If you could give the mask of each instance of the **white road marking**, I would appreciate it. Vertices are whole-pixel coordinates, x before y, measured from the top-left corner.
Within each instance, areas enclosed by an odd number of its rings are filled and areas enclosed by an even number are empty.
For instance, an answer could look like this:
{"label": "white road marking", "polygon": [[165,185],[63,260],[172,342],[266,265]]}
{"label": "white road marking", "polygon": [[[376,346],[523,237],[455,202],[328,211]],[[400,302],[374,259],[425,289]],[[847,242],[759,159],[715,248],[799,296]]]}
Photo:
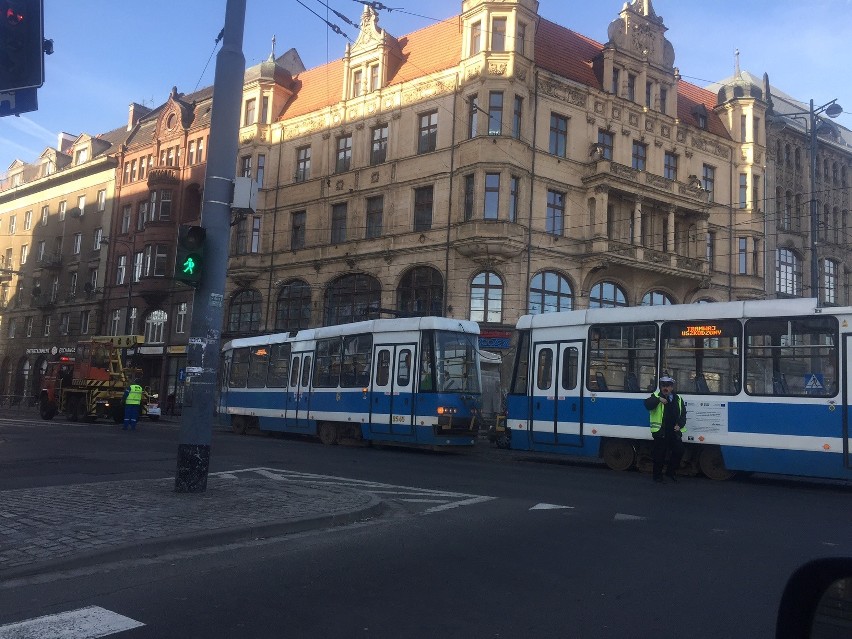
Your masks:
{"label": "white road marking", "polygon": [[540,503],[529,509],[532,510],[542,510],[565,509],[574,509],[574,506],[568,506],[552,504],[544,503]]}
{"label": "white road marking", "polygon": [[495,497],[483,496],[465,500],[442,505],[443,506],[437,506],[426,510],[424,514],[429,514],[458,507],[476,504],[496,499]]}
{"label": "white road marking", "polygon": [[92,639],[122,632],[146,625],[140,622],[98,606],[88,607],[0,626],[0,639]]}
{"label": "white road marking", "polygon": [[646,520],[646,517],[627,514],[620,513],[616,513],[614,517],[614,521],[633,521]]}

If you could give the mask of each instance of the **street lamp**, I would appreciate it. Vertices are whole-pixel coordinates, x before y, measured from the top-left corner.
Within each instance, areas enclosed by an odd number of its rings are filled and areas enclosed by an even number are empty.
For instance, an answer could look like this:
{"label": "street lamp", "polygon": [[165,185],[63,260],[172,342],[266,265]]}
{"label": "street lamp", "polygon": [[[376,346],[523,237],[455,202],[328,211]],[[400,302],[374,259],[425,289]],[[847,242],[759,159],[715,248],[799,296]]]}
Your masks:
{"label": "street lamp", "polygon": [[126,308],[125,318],[124,335],[130,335],[130,318],[132,306],[132,293],[135,274],[135,264],[132,264],[132,260],[135,259],[135,236],[132,242],[116,238],[112,240],[108,238],[102,238],[101,242],[108,245],[113,242],[126,246],[131,249],[128,258],[128,288]]}
{"label": "street lamp", "polygon": [[819,290],[819,263],[817,251],[818,223],[818,202],[816,188],[816,182],[818,167],[817,159],[819,127],[824,121],[821,115],[825,115],[832,119],[837,117],[843,112],[843,108],[839,105],[836,99],[816,108],[812,98],[809,104],[809,110],[790,113],[782,113],[778,115],[794,118],[808,115],[808,120],[810,148],[810,186],[811,190],[810,209],[811,257],[811,276],[810,281],[812,294],[817,298],[817,306],[821,305]]}

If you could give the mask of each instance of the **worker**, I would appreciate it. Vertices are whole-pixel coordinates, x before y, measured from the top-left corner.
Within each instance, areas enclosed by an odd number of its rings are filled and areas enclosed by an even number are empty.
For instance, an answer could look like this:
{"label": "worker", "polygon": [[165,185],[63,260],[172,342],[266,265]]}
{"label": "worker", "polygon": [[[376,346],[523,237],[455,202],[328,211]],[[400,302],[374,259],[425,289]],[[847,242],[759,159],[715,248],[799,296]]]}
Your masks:
{"label": "worker", "polygon": [[124,411],[123,430],[128,430],[135,431],[139,415],[143,392],[142,386],[138,384],[138,380],[134,379],[132,383],[125,389],[124,396]]}
{"label": "worker", "polygon": [[645,400],[645,407],[650,413],[650,428],[653,439],[653,481],[664,484],[663,469],[668,452],[670,456],[666,476],[673,482],[677,481],[676,474],[679,468],[684,452],[684,445],[682,441],[682,435],[686,428],[686,413],[685,404],[681,396],[674,392],[674,378],[664,374],[659,381],[659,390]]}

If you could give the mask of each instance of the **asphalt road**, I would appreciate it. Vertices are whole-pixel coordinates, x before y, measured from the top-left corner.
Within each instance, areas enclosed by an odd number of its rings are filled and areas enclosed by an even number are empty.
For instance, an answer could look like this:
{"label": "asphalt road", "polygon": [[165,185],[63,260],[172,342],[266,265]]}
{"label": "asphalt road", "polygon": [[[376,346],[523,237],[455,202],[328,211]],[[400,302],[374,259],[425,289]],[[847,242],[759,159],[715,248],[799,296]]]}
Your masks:
{"label": "asphalt road", "polygon": [[[821,483],[760,478],[720,483],[696,478],[659,486],[640,473],[615,473],[595,464],[530,462],[528,457],[480,446],[470,454],[447,454],[391,448],[328,447],[297,439],[242,437],[219,431],[214,435],[211,472],[261,466],[404,486],[453,491],[494,498],[431,513],[427,504],[408,503],[388,492],[388,510],[382,517],[352,525],[210,548],[188,546],[183,550],[0,583],[0,639],[5,624],[94,605],[143,625],[116,634],[122,637],[760,637],[773,636],[776,610],[786,579],[799,564],[818,556],[852,555],[852,519],[848,518],[849,489]],[[106,424],[27,423],[0,418],[0,485],[2,489],[94,481],[172,476],[176,465],[177,431],[173,424],[145,424],[137,434],[123,433]]]}

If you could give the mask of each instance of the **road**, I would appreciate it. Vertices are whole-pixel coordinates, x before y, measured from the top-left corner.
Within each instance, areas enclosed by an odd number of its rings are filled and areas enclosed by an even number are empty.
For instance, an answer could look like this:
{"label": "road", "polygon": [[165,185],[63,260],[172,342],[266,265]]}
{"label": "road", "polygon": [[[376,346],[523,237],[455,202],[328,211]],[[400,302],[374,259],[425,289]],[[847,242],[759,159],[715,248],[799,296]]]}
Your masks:
{"label": "road", "polygon": [[[797,566],[816,556],[852,555],[852,522],[848,515],[849,487],[764,478],[718,483],[696,478],[661,486],[639,473],[617,473],[595,464],[533,462],[526,456],[480,446],[469,454],[322,445],[298,439],[247,437],[215,432],[210,472],[231,471],[237,482],[266,469],[268,481],[297,481],[304,472],[381,496],[387,507],[381,516],[341,526],[209,546],[189,542],[179,549],[117,559],[105,565],[93,560],[76,567],[0,582],[0,639],[25,636],[15,622],[82,609],[109,617],[116,637],[672,637],[772,637],[777,606],[786,579]],[[143,423],[139,433],[123,433],[106,424],[45,423],[0,418],[0,487],[7,489],[174,476],[177,436],[176,425]]]}

